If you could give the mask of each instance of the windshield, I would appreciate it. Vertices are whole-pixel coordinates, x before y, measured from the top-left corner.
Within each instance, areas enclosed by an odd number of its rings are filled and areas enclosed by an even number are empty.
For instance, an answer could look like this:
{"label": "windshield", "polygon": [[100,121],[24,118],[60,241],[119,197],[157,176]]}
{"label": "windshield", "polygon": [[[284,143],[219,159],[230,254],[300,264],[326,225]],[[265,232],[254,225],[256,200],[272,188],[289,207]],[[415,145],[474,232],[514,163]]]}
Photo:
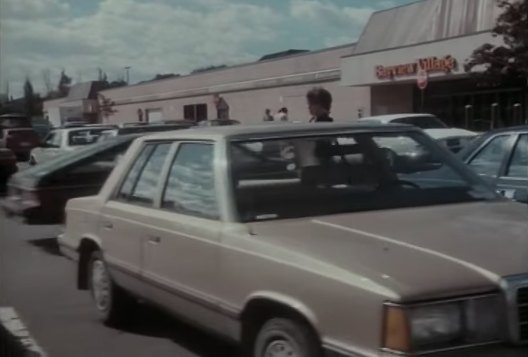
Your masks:
{"label": "windshield", "polygon": [[88,129],[74,130],[69,132],[68,137],[68,142],[69,146],[76,146],[89,145],[95,143],[101,135],[104,132],[108,130],[108,128],[100,128],[96,129]]}
{"label": "windshield", "polygon": [[233,171],[233,182],[236,204],[240,220],[244,222],[275,219],[310,217],[315,216],[351,212],[459,203],[494,199],[498,197],[479,178],[443,152],[421,133],[363,133],[357,134],[271,140],[232,142],[230,151]]}
{"label": "windshield", "polygon": [[422,129],[438,129],[447,128],[446,124],[439,119],[435,117],[431,116],[421,116],[417,117],[410,117],[395,119],[390,122],[393,123],[412,125],[418,127]]}
{"label": "windshield", "polygon": [[19,116],[7,116],[5,115],[0,118],[0,129],[26,128],[30,128],[32,127],[31,122],[27,117]]}

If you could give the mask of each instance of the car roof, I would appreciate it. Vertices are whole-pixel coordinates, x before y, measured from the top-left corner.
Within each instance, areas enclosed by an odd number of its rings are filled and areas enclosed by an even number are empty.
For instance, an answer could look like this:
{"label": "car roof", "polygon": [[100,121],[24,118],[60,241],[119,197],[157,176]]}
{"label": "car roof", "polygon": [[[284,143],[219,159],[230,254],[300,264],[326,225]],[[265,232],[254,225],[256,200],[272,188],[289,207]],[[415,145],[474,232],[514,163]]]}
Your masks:
{"label": "car roof", "polygon": [[484,135],[489,136],[494,135],[500,133],[509,133],[524,132],[528,132],[528,125],[522,125],[520,126],[506,127],[504,128],[494,129],[485,133]]}
{"label": "car roof", "polygon": [[405,125],[384,125],[368,123],[292,123],[282,124],[267,123],[265,124],[246,124],[227,126],[218,126],[195,128],[177,131],[171,131],[153,134],[142,137],[140,140],[186,139],[209,140],[216,141],[234,139],[250,139],[277,138],[298,135],[313,135],[342,133],[344,131],[356,131],[360,132],[369,131],[375,132],[398,131],[415,131],[420,130],[411,126]]}
{"label": "car roof", "polygon": [[407,118],[422,117],[434,117],[434,115],[426,113],[402,113],[400,114],[380,115],[360,118],[360,121],[374,120],[378,121],[382,123],[388,123],[394,120],[399,119]]}

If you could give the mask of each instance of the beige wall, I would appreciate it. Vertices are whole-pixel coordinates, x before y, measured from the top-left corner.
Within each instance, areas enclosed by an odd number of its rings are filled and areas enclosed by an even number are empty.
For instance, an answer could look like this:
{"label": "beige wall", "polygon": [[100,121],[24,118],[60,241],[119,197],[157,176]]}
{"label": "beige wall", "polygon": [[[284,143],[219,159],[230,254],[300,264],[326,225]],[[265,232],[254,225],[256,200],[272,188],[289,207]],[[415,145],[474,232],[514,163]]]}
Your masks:
{"label": "beige wall", "polygon": [[413,84],[404,84],[402,85],[395,85],[375,86],[371,87],[371,115],[378,115],[402,113],[413,113]]}
{"label": "beige wall", "polygon": [[332,114],[336,120],[347,120],[357,118],[359,109],[367,116],[370,112],[370,89],[345,87],[340,85],[340,71],[341,57],[352,53],[353,45],[349,45],[275,60],[271,60],[193,75],[180,77],[132,86],[103,91],[99,94],[114,101],[117,112],[105,121],[113,123],[129,122],[138,120],[137,110],[162,109],[164,119],[182,119],[184,105],[206,103],[208,107],[208,119],[216,119],[216,112],[213,102],[213,93],[220,93],[230,105],[230,117],[245,122],[261,122],[266,107],[275,112],[285,105],[289,110],[290,120],[309,120],[305,96],[307,91],[314,86],[322,86],[330,90],[334,98]]}
{"label": "beige wall", "polygon": [[[332,116],[337,120],[349,120],[357,118],[360,108],[367,116],[370,112],[370,88],[341,87],[339,81],[332,82],[308,84],[226,93],[222,94],[230,106],[230,117],[245,123],[261,122],[265,108],[270,108],[274,114],[282,106],[289,108],[289,119],[294,120],[308,121],[309,117],[305,96],[307,91],[315,85],[323,86],[332,93],[334,100],[332,111]],[[144,112],[149,109],[162,109],[164,119],[183,119],[183,105],[207,103],[208,107],[208,119],[216,118],[216,112],[213,102],[212,95],[194,97],[118,105],[114,106],[117,111],[112,117],[108,118],[107,122],[114,123],[137,121],[137,111],[140,107]]]}

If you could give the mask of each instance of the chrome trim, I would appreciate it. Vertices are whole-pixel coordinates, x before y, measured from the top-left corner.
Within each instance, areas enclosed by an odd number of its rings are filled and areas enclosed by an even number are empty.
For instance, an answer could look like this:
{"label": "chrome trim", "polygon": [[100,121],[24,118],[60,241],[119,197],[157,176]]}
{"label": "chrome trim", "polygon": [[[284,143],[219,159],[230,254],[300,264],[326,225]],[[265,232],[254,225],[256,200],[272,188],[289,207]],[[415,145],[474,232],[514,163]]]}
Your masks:
{"label": "chrome trim", "polygon": [[437,300],[431,301],[412,303],[405,303],[385,302],[384,305],[390,307],[411,308],[427,306],[445,304],[462,301],[475,300],[483,299],[493,297],[499,297],[501,296],[500,292],[492,292],[488,293],[475,295],[470,295],[458,297]]}
{"label": "chrome trim", "polygon": [[390,353],[399,356],[411,357],[418,356],[425,356],[438,353],[444,352],[457,351],[461,351],[467,349],[480,347],[494,345],[498,345],[504,341],[497,340],[495,341],[480,343],[476,343],[444,348],[425,351],[423,352],[402,352],[393,350],[386,348],[381,348],[381,352]]}
{"label": "chrome trim", "polygon": [[528,288],[528,274],[521,274],[501,278],[500,285],[504,292],[507,304],[506,309],[508,320],[508,334],[510,342],[519,345],[528,345],[528,338],[525,342],[520,340],[520,333],[519,329],[520,325],[518,314],[517,293],[520,288]]}

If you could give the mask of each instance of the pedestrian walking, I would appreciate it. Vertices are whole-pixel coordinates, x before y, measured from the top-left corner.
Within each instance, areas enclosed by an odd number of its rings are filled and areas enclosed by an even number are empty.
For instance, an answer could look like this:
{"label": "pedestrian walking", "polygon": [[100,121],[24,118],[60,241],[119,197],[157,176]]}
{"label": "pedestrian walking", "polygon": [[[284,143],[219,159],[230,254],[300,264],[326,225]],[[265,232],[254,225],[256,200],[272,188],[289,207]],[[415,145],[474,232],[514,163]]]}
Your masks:
{"label": "pedestrian walking", "polygon": [[269,121],[273,121],[274,119],[273,115],[271,114],[271,110],[267,108],[266,110],[265,108],[265,113],[263,117],[263,121],[267,122]]}
{"label": "pedestrian walking", "polygon": [[321,87],[315,87],[309,91],[306,96],[308,105],[309,111],[312,116],[309,122],[332,122],[334,121],[332,117],[330,117],[330,113],[332,102],[332,96],[330,92],[325,89]]}

